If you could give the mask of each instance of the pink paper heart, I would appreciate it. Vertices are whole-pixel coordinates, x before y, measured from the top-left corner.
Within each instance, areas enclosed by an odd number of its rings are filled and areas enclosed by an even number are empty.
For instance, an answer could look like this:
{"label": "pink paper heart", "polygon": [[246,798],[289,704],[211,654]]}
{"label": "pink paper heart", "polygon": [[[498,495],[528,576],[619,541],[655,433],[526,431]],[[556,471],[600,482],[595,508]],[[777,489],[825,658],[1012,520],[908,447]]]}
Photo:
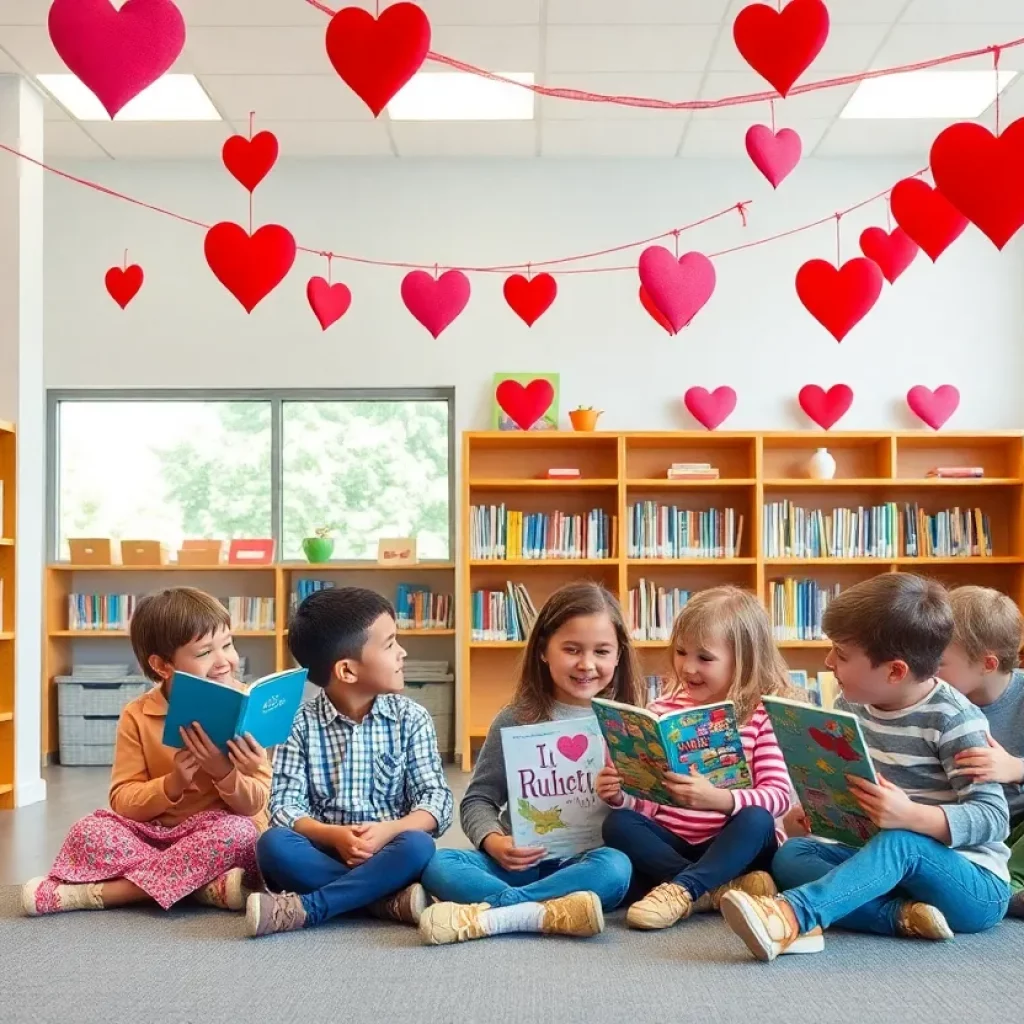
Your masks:
{"label": "pink paper heart", "polygon": [[323,330],[325,330],[345,315],[351,304],[351,291],[344,283],[329,284],[324,278],[317,276],[310,279],[307,286],[307,300]]}
{"label": "pink paper heart", "polygon": [[589,744],[589,740],[586,734],[578,734],[574,736],[564,736],[559,738],[556,745],[559,752],[569,760],[576,762],[586,753]]}
{"label": "pink paper heart", "polygon": [[925,386],[919,385],[912,387],[907,395],[908,406],[923,422],[938,431],[949,419],[958,408],[961,395],[955,386],[947,384],[940,386],[933,391]]}
{"label": "pink paper heart", "polygon": [[710,393],[703,387],[695,386],[685,391],[684,404],[694,418],[708,430],[714,430],[724,422],[735,409],[737,398],[735,391],[729,386],[720,386]]}
{"label": "pink paper heart", "polygon": [[790,174],[799,162],[802,154],[802,141],[797,132],[789,128],[784,128],[775,133],[766,126],[758,124],[750,127],[746,133],[745,142],[748,155],[757,168],[775,189]]}
{"label": "pink paper heart", "polygon": [[698,252],[688,252],[677,260],[668,250],[660,246],[651,246],[644,250],[639,261],[639,274],[641,283],[656,308],[676,332],[689,324],[710,298],[715,289],[716,273],[710,259]]}
{"label": "pink paper heart", "polygon": [[411,313],[429,332],[436,339],[462,312],[470,299],[470,284],[468,278],[459,270],[449,270],[436,279],[424,270],[415,270],[406,275],[401,284],[401,295],[404,303]]}
{"label": "pink paper heart", "polygon": [[799,392],[798,401],[804,412],[821,428],[828,430],[843,417],[850,408],[854,397],[852,389],[846,384],[834,384],[827,392],[818,385],[805,385]]}

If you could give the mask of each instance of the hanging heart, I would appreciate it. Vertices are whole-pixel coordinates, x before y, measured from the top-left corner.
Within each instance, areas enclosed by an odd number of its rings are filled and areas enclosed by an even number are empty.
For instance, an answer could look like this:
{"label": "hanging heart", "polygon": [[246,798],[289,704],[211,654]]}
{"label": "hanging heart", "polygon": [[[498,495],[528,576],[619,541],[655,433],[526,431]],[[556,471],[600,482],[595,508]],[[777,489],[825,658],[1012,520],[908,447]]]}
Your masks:
{"label": "hanging heart", "polygon": [[744,8],[735,19],[733,30],[734,41],[742,57],[784,97],[822,49],[830,31],[828,10],[822,0],[793,0],[780,11],[759,2]]}
{"label": "hanging heart", "polygon": [[651,246],[644,250],[639,261],[639,274],[641,283],[655,307],[664,317],[675,333],[689,324],[710,298],[715,288],[716,274],[712,262],[700,252],[688,252],[677,259],[662,246]]}
{"label": "hanging heart", "polygon": [[279,151],[278,139],[272,132],[263,130],[250,139],[240,135],[234,135],[225,141],[222,151],[223,162],[228,171],[251,193],[255,190],[276,163]]}
{"label": "hanging heart", "polygon": [[205,238],[204,249],[207,262],[217,278],[238,300],[248,313],[283,280],[293,265],[296,253],[296,245],[292,234],[283,226],[272,224],[263,225],[251,236],[240,225],[229,222],[220,222],[209,229]]}
{"label": "hanging heart", "polygon": [[907,394],[907,402],[912,412],[926,424],[935,430],[939,430],[950,418],[959,406],[960,394],[955,386],[947,384],[940,386],[933,391],[925,386],[919,385],[912,387]]}
{"label": "hanging heart", "polygon": [[919,247],[902,228],[897,227],[891,232],[886,232],[882,227],[869,227],[860,235],[860,247],[865,257],[877,263],[884,277],[890,284],[894,283],[911,264],[919,251]]}
{"label": "hanging heart", "polygon": [[733,388],[726,386],[720,386],[710,393],[703,387],[696,386],[688,389],[684,395],[684,404],[693,417],[708,430],[714,430],[724,422],[734,411],[738,399]]}
{"label": "hanging heart", "polygon": [[890,194],[890,208],[893,217],[910,238],[934,261],[963,233],[969,222],[949,201],[943,194],[920,179],[908,178],[897,183]]}
{"label": "hanging heart", "polygon": [[930,164],[936,186],[952,205],[971,221],[1001,250],[1024,224],[1024,117],[1008,125],[998,137],[981,124],[965,122],[952,125],[939,134],[931,147]]}
{"label": "hanging heart", "polygon": [[547,273],[543,273],[529,279],[519,274],[508,277],[504,283],[503,291],[506,302],[515,313],[530,327],[544,314],[554,301],[557,295],[557,284],[553,276]]}
{"label": "hanging heart", "polygon": [[118,267],[110,267],[105,276],[105,283],[106,289],[110,295],[123,310],[140,290],[144,280],[143,270],[139,265],[133,264],[124,268]]}
{"label": "hanging heart", "polygon": [[669,335],[673,336],[677,333],[669,322],[657,308],[653,303],[649,295],[641,284],[639,291],[639,298],[643,308],[647,311],[654,321],[666,330]]}
{"label": "hanging heart", "polygon": [[837,269],[831,262],[819,259],[807,261],[796,274],[796,291],[805,308],[840,342],[849,332],[875,305],[883,287],[883,275],[877,264],[863,257],[856,257],[844,263],[841,269]]}
{"label": "hanging heart", "polygon": [[339,76],[367,105],[377,118],[390,101],[422,66],[430,47],[431,31],[427,16],[420,7],[412,3],[400,2],[388,7],[376,18],[363,8],[349,7],[339,10],[330,21],[326,35],[326,47],[329,58]]}
{"label": "hanging heart", "polygon": [[499,383],[495,391],[495,398],[499,406],[519,428],[527,432],[548,411],[554,399],[554,389],[550,381],[538,378],[530,381],[525,387],[516,380],[507,379]]}
{"label": "hanging heart", "polygon": [[835,384],[826,392],[818,384],[803,386],[798,395],[799,404],[808,417],[823,429],[828,430],[838,422],[850,409],[854,397],[852,389],[846,384]]}
{"label": "hanging heart", "polygon": [[343,283],[330,284],[323,277],[315,276],[309,280],[306,291],[308,303],[324,331],[344,316],[350,307],[352,298],[350,289]]}
{"label": "hanging heart", "polygon": [[745,142],[747,153],[756,167],[772,185],[776,189],[798,164],[802,153],[802,143],[799,134],[791,128],[784,128],[774,133],[766,126],[758,124],[750,127],[746,133]]}
{"label": "hanging heart", "polygon": [[48,31],[54,48],[72,73],[93,92],[112,119],[129,102],[169,70],[183,50],[186,36],[185,23],[180,11],[171,0],[129,0],[116,10],[108,0],[53,0],[48,15]]}
{"label": "hanging heart", "polygon": [[401,284],[401,295],[404,303],[411,313],[429,332],[435,339],[461,314],[470,299],[470,284],[468,278],[459,270],[449,270],[436,279],[423,270],[415,270],[406,275]]}

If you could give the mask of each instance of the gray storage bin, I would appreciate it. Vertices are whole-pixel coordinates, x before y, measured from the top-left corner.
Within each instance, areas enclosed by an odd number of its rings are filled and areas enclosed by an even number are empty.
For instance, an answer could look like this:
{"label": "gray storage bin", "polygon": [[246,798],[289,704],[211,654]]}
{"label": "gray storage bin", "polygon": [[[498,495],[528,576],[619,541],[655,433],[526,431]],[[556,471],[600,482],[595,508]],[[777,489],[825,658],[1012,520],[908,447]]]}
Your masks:
{"label": "gray storage bin", "polygon": [[451,753],[454,749],[454,733],[452,724],[454,715],[454,682],[407,682],[403,691],[405,696],[424,707],[431,714],[437,735],[438,748],[441,753]]}
{"label": "gray storage bin", "polygon": [[66,745],[62,743],[60,747],[60,761],[63,766],[108,766],[113,765],[114,745]]}
{"label": "gray storage bin", "polygon": [[125,706],[148,691],[152,685],[145,677],[125,674],[119,677],[102,679],[92,678],[85,672],[85,678],[77,674],[56,677],[58,694],[60,764],[68,766],[112,765],[118,720]]}
{"label": "gray storage bin", "polygon": [[96,745],[114,747],[119,717],[99,716],[78,716],[76,717],[61,717],[59,721],[61,745]]}
{"label": "gray storage bin", "polygon": [[84,681],[74,676],[57,676],[56,680],[58,687],[58,712],[60,716],[119,716],[124,706],[148,691],[152,684],[144,677],[130,677],[109,681]]}

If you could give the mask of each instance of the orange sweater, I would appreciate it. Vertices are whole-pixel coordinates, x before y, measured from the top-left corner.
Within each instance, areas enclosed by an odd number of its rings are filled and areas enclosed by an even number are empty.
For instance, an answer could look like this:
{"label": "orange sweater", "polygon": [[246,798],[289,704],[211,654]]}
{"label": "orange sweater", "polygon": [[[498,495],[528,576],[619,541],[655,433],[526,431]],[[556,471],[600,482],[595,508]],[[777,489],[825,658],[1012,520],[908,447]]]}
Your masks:
{"label": "orange sweater", "polygon": [[262,832],[268,825],[267,809],[272,771],[269,762],[265,762],[257,776],[251,777],[234,770],[220,782],[216,782],[201,768],[178,801],[172,802],[165,791],[165,780],[173,771],[173,758],[177,750],[163,744],[162,739],[168,705],[161,689],[156,687],[126,706],[119,719],[109,795],[111,809],[122,817],[141,822],[154,822],[167,827],[173,827],[195,814],[210,810],[224,810],[242,816],[250,817]]}

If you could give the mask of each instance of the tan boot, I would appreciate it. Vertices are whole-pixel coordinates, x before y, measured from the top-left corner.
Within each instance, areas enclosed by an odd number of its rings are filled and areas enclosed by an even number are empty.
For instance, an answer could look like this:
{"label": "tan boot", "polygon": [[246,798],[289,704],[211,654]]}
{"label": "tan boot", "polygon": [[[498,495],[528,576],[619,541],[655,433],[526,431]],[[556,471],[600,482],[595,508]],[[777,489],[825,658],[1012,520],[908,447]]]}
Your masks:
{"label": "tan boot", "polygon": [[627,912],[627,924],[632,928],[644,930],[657,930],[667,928],[690,916],[694,908],[692,898],[687,888],[672,882],[660,884],[645,897],[632,905]]}
{"label": "tan boot", "polygon": [[420,917],[418,924],[419,933],[425,944],[438,945],[458,943],[479,939],[487,936],[480,919],[482,913],[491,908],[487,903],[463,904],[451,902],[437,902],[425,908]]}
{"label": "tan boot", "polygon": [[933,941],[950,941],[954,936],[944,916],[936,907],[920,902],[903,901],[897,916],[897,932],[902,937],[923,939]]}
{"label": "tan boot", "polygon": [[692,913],[705,913],[719,910],[722,898],[728,891],[741,891],[750,895],[761,896],[774,896],[778,894],[777,886],[769,873],[762,871],[755,871],[743,875],[701,896],[693,905]]}
{"label": "tan boot", "polygon": [[367,908],[372,915],[382,920],[388,920],[415,926],[419,924],[421,917],[429,902],[426,892],[421,884],[415,883],[389,897],[375,902]]}
{"label": "tan boot", "polygon": [[783,910],[784,901],[774,897],[753,896],[741,891],[732,891],[723,896],[720,909],[728,926],[744,943],[756,959],[768,962],[785,953],[819,953],[825,948],[821,928],[815,928],[805,934],[800,934],[791,919]]}
{"label": "tan boot", "polygon": [[244,870],[240,868],[233,868],[193,893],[192,898],[200,904],[226,910],[239,911],[245,909],[249,893],[244,886]]}
{"label": "tan boot", "polygon": [[581,937],[590,937],[601,933],[604,928],[604,918],[600,899],[594,892],[582,891],[569,894],[563,897],[543,902],[544,914],[542,925],[542,933]]}

